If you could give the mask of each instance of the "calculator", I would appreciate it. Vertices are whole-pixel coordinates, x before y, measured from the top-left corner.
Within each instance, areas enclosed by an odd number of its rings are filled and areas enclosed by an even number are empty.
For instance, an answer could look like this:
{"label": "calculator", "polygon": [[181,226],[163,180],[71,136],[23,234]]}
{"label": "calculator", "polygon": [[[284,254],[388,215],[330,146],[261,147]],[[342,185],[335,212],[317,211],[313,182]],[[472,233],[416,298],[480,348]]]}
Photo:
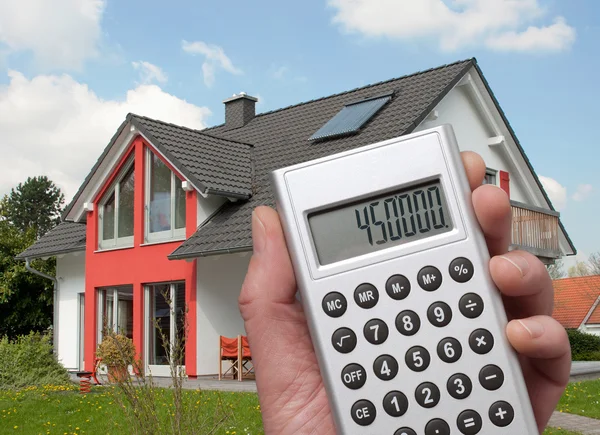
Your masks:
{"label": "calculator", "polygon": [[[519,361],[505,334],[507,319],[501,296],[487,271],[490,255],[471,203],[471,191],[452,126],[445,125],[272,171],[270,175],[304,310],[338,434],[401,435],[539,435]],[[309,146],[327,147],[326,142]]]}

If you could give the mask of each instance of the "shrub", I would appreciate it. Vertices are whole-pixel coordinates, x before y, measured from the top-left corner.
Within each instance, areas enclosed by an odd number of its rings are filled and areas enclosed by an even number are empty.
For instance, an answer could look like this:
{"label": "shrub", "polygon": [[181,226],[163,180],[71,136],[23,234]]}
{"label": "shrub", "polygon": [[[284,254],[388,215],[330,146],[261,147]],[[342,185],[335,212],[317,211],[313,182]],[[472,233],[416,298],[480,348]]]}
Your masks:
{"label": "shrub", "polygon": [[136,354],[135,348],[132,340],[120,333],[108,332],[103,338],[97,350],[97,357],[101,358],[103,364],[110,366],[126,366],[133,364]]}
{"label": "shrub", "polygon": [[68,372],[59,362],[54,354],[49,336],[37,332],[33,332],[28,335],[20,336],[11,341],[6,337],[0,338],[0,389],[17,389],[29,386],[58,385],[67,384],[69,380]]}
{"label": "shrub", "polygon": [[578,330],[571,329],[567,331],[571,347],[572,359],[575,361],[589,361],[600,360],[600,336],[595,335],[582,332]]}

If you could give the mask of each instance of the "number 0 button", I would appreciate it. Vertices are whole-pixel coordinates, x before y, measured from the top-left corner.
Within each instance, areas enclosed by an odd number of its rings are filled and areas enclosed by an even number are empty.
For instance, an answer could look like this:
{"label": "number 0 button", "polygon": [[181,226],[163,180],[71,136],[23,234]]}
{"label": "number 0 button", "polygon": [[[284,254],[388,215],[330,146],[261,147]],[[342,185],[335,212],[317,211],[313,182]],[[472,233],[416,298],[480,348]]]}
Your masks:
{"label": "number 0 button", "polygon": [[406,336],[411,336],[417,333],[420,328],[420,320],[417,314],[410,310],[405,310],[400,313],[396,318],[396,327],[398,331],[402,334]]}
{"label": "number 0 button", "polygon": [[440,399],[440,392],[438,387],[434,384],[430,382],[425,382],[418,386],[415,392],[415,398],[418,404],[425,408],[433,408],[439,403]]}
{"label": "number 0 button", "polygon": [[348,353],[354,350],[356,346],[357,342],[357,338],[355,333],[351,329],[347,328],[340,328],[336,330],[332,336],[332,343],[334,347],[338,352],[343,353]]}

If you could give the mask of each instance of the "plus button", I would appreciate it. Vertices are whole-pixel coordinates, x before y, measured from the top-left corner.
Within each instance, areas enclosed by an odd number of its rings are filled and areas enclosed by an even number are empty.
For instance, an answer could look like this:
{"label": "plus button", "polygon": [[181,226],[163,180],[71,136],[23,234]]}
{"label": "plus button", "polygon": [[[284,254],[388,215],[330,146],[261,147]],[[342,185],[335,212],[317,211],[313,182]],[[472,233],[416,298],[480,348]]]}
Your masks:
{"label": "plus button", "polygon": [[507,413],[508,412],[502,409],[503,408],[498,408],[498,412],[495,415],[499,417],[502,420],[504,420],[505,416]]}

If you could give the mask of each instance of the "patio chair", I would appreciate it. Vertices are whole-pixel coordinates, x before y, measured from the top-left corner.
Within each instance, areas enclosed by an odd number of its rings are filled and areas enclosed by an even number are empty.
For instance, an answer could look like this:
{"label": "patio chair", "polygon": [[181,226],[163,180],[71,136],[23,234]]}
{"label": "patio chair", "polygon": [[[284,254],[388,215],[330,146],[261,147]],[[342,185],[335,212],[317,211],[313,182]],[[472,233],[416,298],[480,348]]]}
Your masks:
{"label": "patio chair", "polygon": [[239,336],[239,354],[240,356],[238,360],[238,374],[239,372],[238,380],[241,382],[245,378],[254,378],[254,368],[252,362],[252,358],[250,349],[248,341],[246,336]]}
{"label": "patio chair", "polygon": [[[220,336],[219,353],[219,369],[218,380],[231,376],[232,379],[237,378],[240,371],[239,355],[240,353],[239,348],[240,342],[239,337],[231,338]],[[224,360],[227,364],[227,368],[223,372],[223,364]]]}

